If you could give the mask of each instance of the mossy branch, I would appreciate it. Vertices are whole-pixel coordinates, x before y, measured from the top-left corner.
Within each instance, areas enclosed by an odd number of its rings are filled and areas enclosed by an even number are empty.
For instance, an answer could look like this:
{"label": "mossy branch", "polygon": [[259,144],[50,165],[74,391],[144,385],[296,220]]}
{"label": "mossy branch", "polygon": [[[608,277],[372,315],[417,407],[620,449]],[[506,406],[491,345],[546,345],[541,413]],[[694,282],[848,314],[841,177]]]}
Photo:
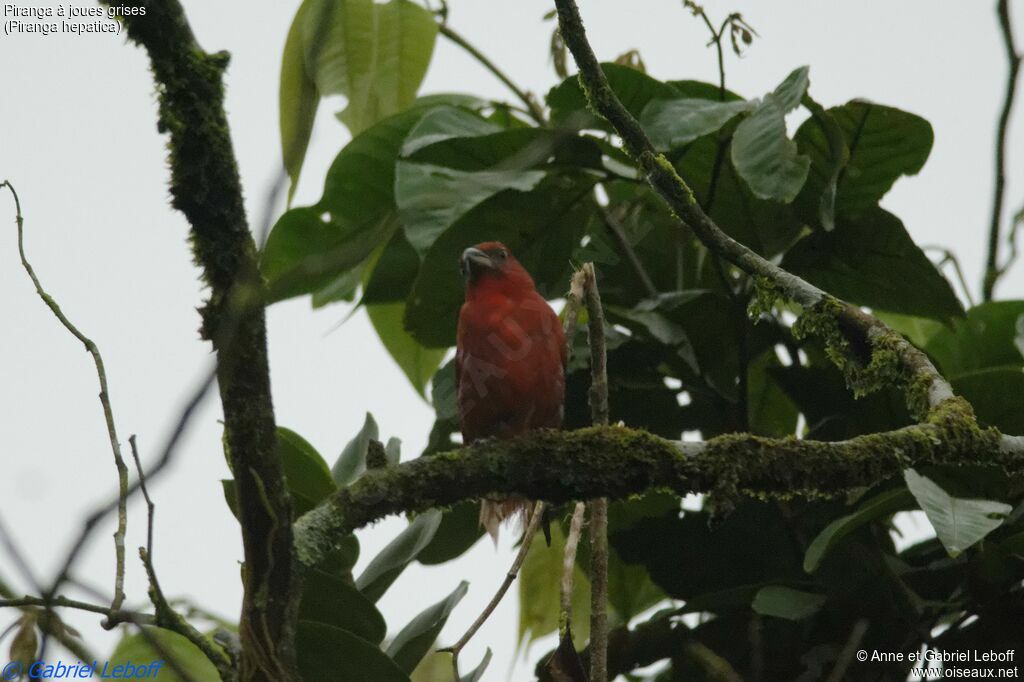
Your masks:
{"label": "mossy branch", "polygon": [[[609,122],[621,138],[625,149],[640,167],[648,182],[663,199],[683,226],[688,226],[711,252],[726,259],[754,278],[759,288],[761,302],[770,305],[778,296],[800,304],[809,318],[803,329],[824,333],[826,342],[852,385],[863,392],[888,384],[897,384],[907,392],[909,406],[919,415],[953,397],[952,389],[923,353],[878,320],[843,302],[762,257],[726,234],[702,209],[693,192],[665,156],[657,152],[637,120],[623,105],[612,90],[587,39],[575,0],[555,0],[562,37],[578,65],[580,83],[590,107]],[[894,372],[889,359],[894,359],[901,368]],[[875,357],[876,350],[885,357]]]}
{"label": "mossy branch", "polygon": [[245,215],[242,190],[223,104],[224,97],[222,77],[228,63],[227,53],[206,53],[197,42],[178,0],[132,1],[117,6],[146,9],[143,16],[126,13],[121,17],[130,39],[147,49],[159,100],[158,128],[168,134],[171,203],[190,221],[192,250],[211,294],[202,311],[203,333],[217,351],[217,376],[224,416],[225,438],[237,488],[245,557],[243,610],[240,626],[242,649],[239,674],[242,679],[297,680],[294,647],[294,627],[298,599],[292,556],[291,505],[276,448],[276,428],[270,389],[264,309],[265,291],[257,268],[256,249]]}
{"label": "mossy branch", "polygon": [[349,487],[340,490],[295,522],[296,559],[305,567],[316,566],[346,534],[389,515],[450,506],[464,500],[491,495],[512,495],[557,504],[600,497],[620,499],[656,488],[682,494],[708,491],[717,495],[719,505],[747,494],[779,499],[834,496],[896,476],[907,467],[929,464],[983,464],[1024,473],[1024,439],[1002,436],[995,429],[982,429],[951,406],[962,403],[956,398],[927,423],[887,432],[836,442],[768,438],[744,434],[731,434],[696,443],[673,441],[643,431],[617,426],[592,427],[571,432],[538,431],[513,440],[488,440],[445,453],[420,458],[383,470],[370,471]]}

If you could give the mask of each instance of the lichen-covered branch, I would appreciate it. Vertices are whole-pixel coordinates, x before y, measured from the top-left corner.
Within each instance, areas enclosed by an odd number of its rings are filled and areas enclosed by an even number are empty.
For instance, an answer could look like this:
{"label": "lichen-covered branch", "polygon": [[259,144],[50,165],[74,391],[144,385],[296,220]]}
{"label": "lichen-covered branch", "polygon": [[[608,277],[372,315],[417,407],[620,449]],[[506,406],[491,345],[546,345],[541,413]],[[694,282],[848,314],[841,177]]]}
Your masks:
{"label": "lichen-covered branch", "polygon": [[599,497],[622,498],[653,489],[669,490],[681,495],[693,492],[715,492],[721,503],[748,492],[775,498],[835,496],[857,487],[870,486],[898,474],[905,468],[929,463],[958,464],[977,463],[1001,467],[1012,472],[1024,471],[1024,439],[1001,436],[997,430],[982,429],[960,412],[960,398],[945,404],[927,423],[838,442],[819,442],[792,438],[774,439],[744,434],[729,434],[698,443],[671,441],[646,432],[618,426],[594,427],[569,432],[539,431],[511,440],[490,440],[372,472],[333,495],[295,522],[296,558],[305,567],[315,566],[350,532],[392,514],[450,506],[460,501],[491,495],[513,495],[556,504]]}
{"label": "lichen-covered branch", "polygon": [[[898,361],[906,374],[903,382],[911,407],[920,413],[920,397],[924,398],[927,408],[933,409],[953,395],[948,383],[938,374],[925,355],[878,320],[835,298],[818,288],[767,260],[723,232],[701,207],[694,194],[669,161],[656,151],[637,120],[623,105],[612,90],[587,39],[575,0],[555,0],[562,37],[579,67],[581,85],[591,108],[609,121],[622,140],[625,149],[637,163],[650,184],[684,225],[689,227],[710,251],[728,260],[754,278],[769,304],[778,296],[793,301],[804,307],[805,314],[818,318],[813,324],[805,325],[805,330],[824,331],[837,328],[846,342],[831,345],[833,351],[852,350],[855,354],[844,363],[848,380],[865,388],[873,387],[869,377],[857,376],[862,368],[880,369],[881,365],[873,355],[881,343],[884,353]],[[839,340],[828,333],[826,341]],[[822,317],[832,319],[830,325]]]}
{"label": "lichen-covered branch", "polygon": [[193,251],[211,295],[202,310],[204,336],[212,342],[218,356],[217,376],[224,416],[225,440],[237,488],[245,557],[243,610],[240,625],[242,648],[240,675],[243,679],[291,680],[297,678],[294,649],[294,616],[298,607],[292,557],[291,506],[276,448],[276,433],[267,360],[263,285],[258,273],[255,245],[246,220],[240,181],[223,104],[223,73],[229,61],[226,53],[207,54],[198,44],[178,0],[122,3],[126,8],[145,7],[145,15],[122,15],[129,38],[147,50],[159,98],[158,128],[169,135],[170,191],[173,205],[190,221]]}

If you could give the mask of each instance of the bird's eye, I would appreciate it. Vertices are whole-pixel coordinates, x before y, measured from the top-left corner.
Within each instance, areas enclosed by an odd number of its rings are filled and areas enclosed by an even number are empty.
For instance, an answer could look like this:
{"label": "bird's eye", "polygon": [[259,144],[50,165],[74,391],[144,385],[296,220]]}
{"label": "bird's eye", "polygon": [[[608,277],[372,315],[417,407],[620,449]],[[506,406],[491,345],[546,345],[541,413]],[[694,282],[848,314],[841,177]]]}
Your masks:
{"label": "bird's eye", "polygon": [[501,260],[505,260],[507,257],[507,251],[504,249],[500,249],[497,254],[497,257]]}

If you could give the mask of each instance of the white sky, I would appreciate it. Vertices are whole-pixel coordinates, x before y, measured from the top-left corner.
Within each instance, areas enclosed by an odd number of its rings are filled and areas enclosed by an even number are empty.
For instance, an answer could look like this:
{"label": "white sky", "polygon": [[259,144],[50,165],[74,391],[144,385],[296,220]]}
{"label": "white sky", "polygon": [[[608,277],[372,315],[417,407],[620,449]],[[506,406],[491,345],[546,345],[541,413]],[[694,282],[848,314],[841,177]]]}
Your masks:
{"label": "white sky", "polygon": [[[0,179],[12,179],[22,196],[29,256],[48,290],[104,353],[121,440],[137,432],[144,459],[149,461],[209,358],[207,345],[198,341],[196,307],[203,297],[185,238],[188,225],[168,207],[164,142],[156,131],[155,102],[146,56],[121,36],[0,36]],[[930,120],[937,134],[931,158],[918,178],[900,180],[885,201],[920,243],[945,245],[960,255],[971,287],[977,292],[990,213],[995,119],[1003,95],[1005,64],[992,2],[822,2],[731,0],[704,3],[713,18],[738,9],[761,35],[743,60],[728,56],[728,86],[749,97],[769,91],[797,65],[811,64],[811,94],[828,107],[859,96],[915,112]],[[41,575],[48,580],[84,512],[109,496],[115,481],[91,360],[39,302],[17,260],[13,208],[5,193],[0,206],[0,299],[5,321],[0,339],[0,514]],[[277,420],[304,435],[331,461],[371,410],[385,435],[402,437],[407,457],[422,448],[433,415],[383,351],[362,314],[328,334],[348,310],[342,305],[314,312],[301,300],[276,305],[269,310],[270,349]],[[173,470],[152,486],[157,505],[156,563],[164,588],[232,618],[238,613],[241,548],[236,526],[222,499],[219,479],[228,475],[220,449],[219,406],[211,399],[194,422]],[[277,86],[281,49],[297,1],[184,0],[194,31],[206,49],[228,49],[234,55],[227,76],[227,106],[252,223],[260,214],[265,190],[278,165]],[[715,61],[703,26],[672,0],[588,0],[580,4],[593,44],[602,59],[638,46],[653,76],[715,80]],[[543,94],[556,80],[546,57],[551,25],[539,21],[551,4],[541,0],[452,0],[450,22],[523,86]],[[441,637],[448,644],[477,616],[512,556],[481,541],[464,559],[438,569],[409,569],[380,603],[392,628],[450,592],[464,576],[472,585]],[[456,48],[440,38],[423,93],[461,91],[504,99],[504,87]],[[464,653],[466,665],[474,665],[487,645],[496,651],[487,680],[525,679],[533,664],[513,668],[517,600],[508,598]],[[296,205],[317,200],[327,166],[349,136],[330,114],[342,107],[333,101],[320,112]],[[110,592],[113,563],[109,525],[78,564],[77,576]],[[131,603],[144,605],[145,583],[133,549],[144,541],[144,507],[130,508],[128,590]],[[1024,164],[1018,107],[1011,143],[1007,211],[1024,203]],[[393,518],[362,534],[364,562],[405,524]],[[91,615],[68,617],[102,653],[114,642]],[[1019,267],[1000,285],[1003,298],[1024,295],[1024,267]],[[1015,3],[1018,42],[1024,42],[1024,8]],[[0,556],[0,576],[15,579],[8,557]],[[536,645],[533,657],[550,647]]]}

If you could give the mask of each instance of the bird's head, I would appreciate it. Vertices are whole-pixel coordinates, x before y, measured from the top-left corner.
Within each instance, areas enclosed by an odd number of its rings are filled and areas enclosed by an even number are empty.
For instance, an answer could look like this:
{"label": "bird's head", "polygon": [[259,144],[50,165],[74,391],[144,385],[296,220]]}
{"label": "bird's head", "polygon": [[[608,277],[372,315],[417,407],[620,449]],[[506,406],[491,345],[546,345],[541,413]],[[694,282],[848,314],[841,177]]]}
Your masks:
{"label": "bird's head", "polygon": [[516,259],[505,245],[499,242],[493,241],[480,243],[463,251],[460,261],[460,268],[466,281],[467,295],[479,289],[506,291],[506,293],[516,291],[532,291],[535,285],[529,274]]}

